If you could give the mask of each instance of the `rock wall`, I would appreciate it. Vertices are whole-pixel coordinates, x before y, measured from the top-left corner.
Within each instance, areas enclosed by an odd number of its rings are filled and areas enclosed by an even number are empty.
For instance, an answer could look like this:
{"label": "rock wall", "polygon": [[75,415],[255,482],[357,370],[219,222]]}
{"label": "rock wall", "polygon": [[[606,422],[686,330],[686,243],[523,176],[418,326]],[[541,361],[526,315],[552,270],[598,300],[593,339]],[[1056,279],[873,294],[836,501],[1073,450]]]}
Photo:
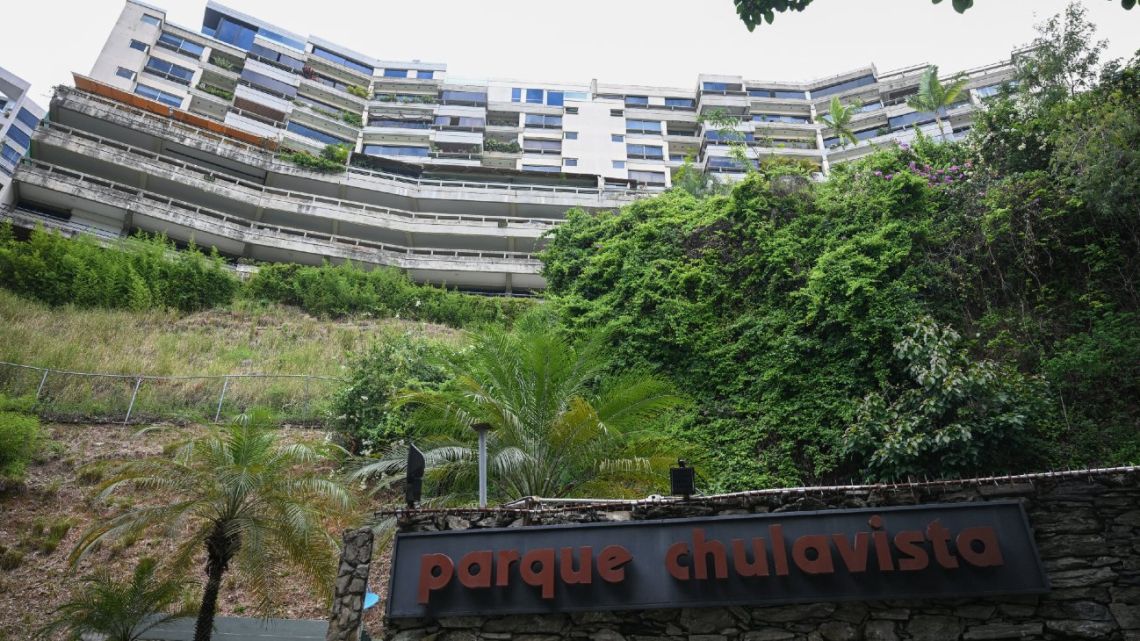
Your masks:
{"label": "rock wall", "polygon": [[372,555],[374,538],[370,527],[346,531],[343,535],[343,543],[326,641],[358,641],[364,600],[366,593]]}
{"label": "rock wall", "polygon": [[687,503],[646,503],[567,510],[538,509],[430,512],[414,511],[400,514],[400,531],[428,531],[684,517],[959,502],[1017,498],[1024,502],[1052,589],[1047,595],[970,599],[821,603],[768,607],[739,607],[432,619],[387,619],[383,635],[386,641],[681,641],[924,641],[1012,639],[1099,639],[1111,641],[1140,641],[1140,467],[1012,478],[881,486],[768,491],[693,500]]}

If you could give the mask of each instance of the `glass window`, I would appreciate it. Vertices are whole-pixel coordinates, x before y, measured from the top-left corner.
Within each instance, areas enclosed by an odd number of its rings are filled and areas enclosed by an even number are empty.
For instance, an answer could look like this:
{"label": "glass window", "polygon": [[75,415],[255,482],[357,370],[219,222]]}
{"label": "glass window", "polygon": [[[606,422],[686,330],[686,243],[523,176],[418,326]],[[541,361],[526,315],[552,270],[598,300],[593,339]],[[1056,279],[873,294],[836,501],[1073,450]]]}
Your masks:
{"label": "glass window", "polygon": [[620,109],[612,109],[610,112],[611,117],[623,117],[624,113],[624,111]]}
{"label": "glass window", "polygon": [[373,127],[387,127],[396,128],[419,129],[428,129],[431,123],[427,121],[394,119],[392,118],[376,118],[368,120],[368,126]]}
{"label": "glass window", "polygon": [[287,130],[305,137],[316,140],[325,144],[349,144],[346,141],[326,133],[295,122],[289,122],[286,126]]}
{"label": "glass window", "polygon": [[254,38],[257,34],[257,30],[245,24],[235,21],[228,17],[222,17],[219,21],[214,37],[224,42],[231,44],[248,51],[253,43]]}
{"label": "glass window", "polygon": [[143,23],[152,25],[157,26],[161,25],[162,21],[160,18],[149,14],[143,14],[140,19]]}
{"label": "glass window", "polygon": [[531,165],[525,164],[521,167],[523,171],[550,173],[559,173],[561,169],[557,166],[543,165]]}
{"label": "glass window", "polygon": [[702,85],[702,91],[719,92],[724,92],[739,88],[739,85],[730,85],[729,83],[719,82],[704,82]]}
{"label": "glass window", "polygon": [[843,92],[852,89],[873,84],[877,81],[873,75],[866,76],[843,82],[834,84],[818,89],[811,91],[813,99],[824,97]]}
{"label": "glass window", "polygon": [[624,135],[622,134],[612,134],[611,137],[611,141],[616,143],[620,143],[624,142]]}
{"label": "glass window", "polygon": [[782,99],[805,99],[805,92],[800,91],[759,88],[748,90],[749,95],[753,97],[773,98]]}
{"label": "glass window", "polygon": [[727,131],[723,132],[716,130],[707,130],[705,134],[706,139],[713,142],[719,142],[723,141],[728,142],[755,141],[754,132]]}
{"label": "glass window", "polygon": [[383,73],[383,77],[396,78],[408,78],[408,69],[392,69],[386,68]]}
{"label": "glass window", "polygon": [[566,91],[562,92],[564,96],[564,100],[586,101],[590,100],[588,92]]}
{"label": "glass window", "polygon": [[894,129],[916,124],[923,124],[934,121],[934,116],[933,112],[914,112],[894,117],[888,119],[889,127]]}
{"label": "glass window", "polygon": [[556,115],[532,114],[525,114],[524,124],[526,127],[549,128],[557,129],[562,127],[562,116]]}
{"label": "glass window", "polygon": [[304,52],[306,48],[305,43],[263,28],[256,31],[258,36],[262,37],[287,46],[300,52]]}
{"label": "glass window", "polygon": [[683,162],[685,159],[685,154],[669,154],[669,162]]}
{"label": "glass window", "polygon": [[18,112],[16,118],[31,129],[35,129],[39,123],[39,119],[22,107]]}
{"label": "glass window", "polygon": [[283,96],[289,98],[295,98],[297,94],[297,88],[289,84],[263,74],[247,69],[243,69],[240,77],[243,82],[247,83],[252,87],[264,91],[273,95]]}
{"label": "glass window", "polygon": [[182,101],[180,97],[142,84],[138,84],[135,89],[135,93],[150,99],[155,100],[176,108],[180,107]]}
{"label": "glass window", "polygon": [[626,133],[661,133],[662,129],[662,123],[658,121],[626,119]]}
{"label": "glass window", "polygon": [[543,97],[544,89],[527,88],[526,91],[526,102],[534,104],[543,104]]}
{"label": "glass window", "polygon": [[441,99],[444,104],[457,104],[475,106],[484,106],[487,102],[487,94],[482,92],[462,91],[444,90],[441,95]]}
{"label": "glass window", "polygon": [[615,160],[611,162],[614,169],[624,169],[626,165],[625,160]]}
{"label": "glass window", "polygon": [[140,51],[145,52],[149,49],[148,45],[138,40],[132,39],[129,44],[130,48]]}
{"label": "glass window", "polygon": [[578,139],[578,132],[570,131],[566,131],[568,132],[564,132],[564,138],[570,140],[574,140]]}
{"label": "glass window", "polygon": [[563,166],[578,166],[578,158],[563,158]]}
{"label": "glass window", "polygon": [[2,150],[0,153],[4,159],[15,165],[19,164],[22,157],[21,153],[7,144],[2,144]]}
{"label": "glass window", "polygon": [[406,156],[425,157],[429,156],[431,150],[427,147],[390,145],[364,145],[364,153],[372,155]]}
{"label": "glass window", "polygon": [[434,71],[430,70],[416,70],[416,79],[434,79]]}
{"label": "glass window", "polygon": [[793,116],[778,114],[753,114],[752,120],[757,122],[787,123],[792,124],[807,124],[810,119],[806,116]]}
{"label": "glass window", "polygon": [[652,159],[663,159],[663,151],[662,147],[648,145],[634,144],[629,144],[626,146],[627,152],[627,157],[631,158]]}
{"label": "glass window", "polygon": [[974,90],[976,95],[981,99],[988,98],[998,94],[1001,89],[1001,83],[997,84],[981,87]]}
{"label": "glass window", "polygon": [[625,96],[625,102],[626,106],[649,106],[649,101],[647,96]]}
{"label": "glass window", "polygon": [[547,91],[546,96],[546,104],[553,106],[564,106],[564,92],[558,91]]}
{"label": "glass window", "polygon": [[652,185],[665,185],[665,176],[664,172],[629,170],[628,175],[629,179]]}
{"label": "glass window", "polygon": [[200,58],[204,50],[204,46],[187,40],[183,38],[167,32],[162,32],[156,44],[157,45],[175,52],[182,55],[197,59]]}
{"label": "glass window", "polygon": [[150,73],[180,84],[189,85],[194,73],[192,69],[186,68],[152,56],[148,60],[146,64],[145,70]]}
{"label": "glass window", "polygon": [[372,67],[358,62],[322,48],[314,46],[312,52],[314,55],[339,64],[366,75],[372,75],[374,71]]}
{"label": "glass window", "polygon": [[579,111],[578,107],[565,107],[565,113],[568,114],[577,114],[580,112]]}
{"label": "glass window", "polygon": [[[733,157],[719,156],[709,156],[707,162],[707,166],[711,169],[726,169],[736,171],[742,171],[744,166]],[[755,164],[755,161],[751,161]]]}
{"label": "glass window", "polygon": [[304,67],[304,63],[300,59],[292,57],[256,43],[250,45],[249,54],[273,66],[280,67],[292,72],[298,73],[302,71]]}
{"label": "glass window", "polygon": [[524,138],[523,145],[523,151],[534,153],[561,153],[562,140],[548,140]]}
{"label": "glass window", "polygon": [[133,80],[135,77],[135,72],[129,69],[122,67],[118,67],[116,71],[116,75],[129,80]]}
{"label": "glass window", "polygon": [[687,98],[666,98],[665,101],[666,106],[673,107],[691,108],[695,105],[693,99]]}
{"label": "glass window", "polygon": [[521,102],[521,88],[512,88],[512,95],[511,102]]}

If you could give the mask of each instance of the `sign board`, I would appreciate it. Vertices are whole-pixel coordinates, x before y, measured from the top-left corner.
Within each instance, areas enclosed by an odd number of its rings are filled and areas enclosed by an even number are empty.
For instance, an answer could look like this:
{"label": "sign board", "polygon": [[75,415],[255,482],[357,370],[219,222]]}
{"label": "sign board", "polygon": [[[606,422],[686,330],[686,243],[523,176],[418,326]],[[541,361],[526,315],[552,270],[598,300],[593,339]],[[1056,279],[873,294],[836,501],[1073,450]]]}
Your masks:
{"label": "sign board", "polygon": [[1049,587],[1021,504],[1005,501],[645,521],[397,534],[387,614],[393,618],[771,604],[820,601],[952,597],[1042,593]]}

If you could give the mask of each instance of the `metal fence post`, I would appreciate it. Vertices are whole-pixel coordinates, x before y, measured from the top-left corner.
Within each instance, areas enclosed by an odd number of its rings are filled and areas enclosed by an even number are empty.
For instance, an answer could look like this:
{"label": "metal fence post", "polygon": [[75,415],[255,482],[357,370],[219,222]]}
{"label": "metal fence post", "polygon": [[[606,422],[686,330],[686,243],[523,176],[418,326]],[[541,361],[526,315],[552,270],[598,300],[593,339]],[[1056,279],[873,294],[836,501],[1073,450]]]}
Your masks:
{"label": "metal fence post", "polygon": [[140,387],[143,379],[140,377],[136,379],[136,383],[133,390],[129,406],[124,421],[124,425],[128,424],[137,396]]}
{"label": "metal fence post", "polygon": [[228,386],[230,378],[229,376],[225,376],[224,379],[223,387],[221,391],[217,407],[214,423],[217,424],[220,419],[220,415]]}
{"label": "metal fence post", "polygon": [[46,382],[50,369],[45,369],[36,393],[36,402],[40,399],[41,394]]}

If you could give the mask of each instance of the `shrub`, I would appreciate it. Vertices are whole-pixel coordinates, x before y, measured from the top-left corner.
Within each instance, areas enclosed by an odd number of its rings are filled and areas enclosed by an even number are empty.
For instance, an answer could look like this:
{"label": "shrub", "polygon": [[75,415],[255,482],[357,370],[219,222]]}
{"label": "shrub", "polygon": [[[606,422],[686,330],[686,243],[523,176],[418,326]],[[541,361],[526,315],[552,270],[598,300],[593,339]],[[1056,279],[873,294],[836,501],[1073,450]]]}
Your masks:
{"label": "shrub", "polygon": [[36,417],[14,412],[0,411],[0,483],[9,482],[17,483],[21,481],[27,464],[34,454],[39,432],[39,423]]}
{"label": "shrub", "polygon": [[329,144],[325,147],[319,156],[314,155],[306,151],[299,151],[282,154],[282,158],[304,169],[310,169],[318,172],[331,173],[344,172],[349,156],[349,150],[346,146]]}

